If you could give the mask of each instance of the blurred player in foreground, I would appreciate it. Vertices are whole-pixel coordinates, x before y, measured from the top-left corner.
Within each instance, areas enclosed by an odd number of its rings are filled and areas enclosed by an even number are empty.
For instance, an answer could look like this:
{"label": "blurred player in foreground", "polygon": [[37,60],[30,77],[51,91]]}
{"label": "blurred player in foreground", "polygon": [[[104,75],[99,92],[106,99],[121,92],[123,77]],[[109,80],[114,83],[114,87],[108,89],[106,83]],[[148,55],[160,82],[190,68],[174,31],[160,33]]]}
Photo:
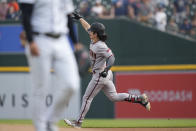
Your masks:
{"label": "blurred player in foreground", "polygon": [[105,28],[103,24],[99,23],[96,22],[90,25],[77,12],[75,12],[74,14],[73,12],[73,16],[77,21],[78,19],[84,28],[89,34],[90,40],[91,38],[90,49],[90,57],[93,76],[87,88],[83,97],[82,104],[80,111],[80,113],[77,119],[72,121],[73,120],[64,119],[64,122],[68,125],[73,127],[80,128],[84,118],[88,111],[90,107],[90,105],[94,97],[101,91],[102,89],[105,94],[110,100],[115,102],[122,101],[126,101],[134,103],[138,103],[145,107],[149,112],[151,107],[147,96],[144,94],[138,96],[129,94],[127,93],[117,93],[116,89],[113,82],[113,75],[111,70],[110,69],[114,63],[115,59],[115,58],[112,52],[108,47],[105,42],[107,38],[107,36],[105,33]]}
{"label": "blurred player in foreground", "polygon": [[[44,0],[19,0],[22,12],[22,21],[28,43],[30,43],[25,46],[26,50],[26,54],[31,71],[30,71],[32,79],[32,99],[33,111],[32,113],[33,121],[36,131],[57,131],[58,129],[56,125],[55,125],[63,114],[64,111],[68,105],[70,100],[74,93],[79,87],[80,82],[78,70],[76,61],[71,47],[68,40],[67,36],[68,32],[67,23],[67,15],[74,11],[72,0],[54,0],[50,1]],[[54,88],[55,88],[54,97],[52,108],[48,113],[45,106],[45,101],[46,95],[50,86],[51,69],[53,66],[56,83]]]}

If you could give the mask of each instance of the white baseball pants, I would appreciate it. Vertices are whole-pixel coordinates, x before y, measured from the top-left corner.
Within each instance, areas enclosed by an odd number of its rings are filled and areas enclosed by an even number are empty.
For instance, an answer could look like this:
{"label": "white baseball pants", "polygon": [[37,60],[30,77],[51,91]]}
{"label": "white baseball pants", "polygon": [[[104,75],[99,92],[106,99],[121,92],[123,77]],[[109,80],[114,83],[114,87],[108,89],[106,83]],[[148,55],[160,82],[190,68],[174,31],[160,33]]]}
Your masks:
{"label": "white baseball pants", "polygon": [[[31,71],[33,91],[32,90],[33,110],[33,115],[32,113],[34,123],[37,131],[43,131],[46,125],[46,121],[57,122],[67,106],[72,95],[77,88],[79,88],[80,83],[78,70],[74,55],[70,45],[67,37],[63,36],[57,39],[51,38],[44,35],[38,35],[34,37],[35,44],[37,44],[41,55],[37,57],[30,54],[29,47],[26,48],[26,53]],[[55,69],[54,70],[54,74],[57,79],[56,83],[57,87],[52,87],[56,89],[54,99],[53,107],[50,112],[46,112],[45,105],[45,97],[49,86],[49,82],[51,74],[51,68]]]}

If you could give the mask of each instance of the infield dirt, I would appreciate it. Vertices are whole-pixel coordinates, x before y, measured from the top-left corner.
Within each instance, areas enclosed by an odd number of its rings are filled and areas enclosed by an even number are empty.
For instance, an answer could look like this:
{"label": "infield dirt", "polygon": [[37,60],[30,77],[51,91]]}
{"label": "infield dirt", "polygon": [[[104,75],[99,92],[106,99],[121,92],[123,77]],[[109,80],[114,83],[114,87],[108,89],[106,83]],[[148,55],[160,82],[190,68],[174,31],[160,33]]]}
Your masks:
{"label": "infield dirt", "polygon": [[[79,129],[71,128],[65,128],[67,127],[63,128],[61,127],[59,131],[196,131],[196,128],[83,128]],[[16,124],[11,125],[9,124],[0,124],[0,131],[35,131],[32,125],[28,125]]]}

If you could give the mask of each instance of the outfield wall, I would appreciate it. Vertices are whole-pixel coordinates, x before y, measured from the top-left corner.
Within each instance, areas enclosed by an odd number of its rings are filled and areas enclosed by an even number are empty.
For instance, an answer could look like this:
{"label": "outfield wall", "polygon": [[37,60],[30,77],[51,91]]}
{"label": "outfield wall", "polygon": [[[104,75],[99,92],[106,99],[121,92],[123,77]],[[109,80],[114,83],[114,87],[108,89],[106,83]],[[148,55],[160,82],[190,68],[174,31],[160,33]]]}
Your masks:
{"label": "outfield wall", "polygon": [[7,53],[10,52],[10,53],[13,52],[24,52],[24,49],[20,43],[19,36],[22,30],[22,28],[20,24],[13,24],[15,25],[9,24],[4,24],[0,26],[0,50],[1,54],[3,52]]}
{"label": "outfield wall", "polygon": [[[4,72],[0,72],[0,119],[30,119],[32,116],[32,101],[33,97],[31,97],[32,93],[32,91],[31,93],[32,88],[30,80],[30,76],[29,72],[8,72],[10,73]],[[69,106],[67,110],[64,111],[64,115],[62,115],[62,119],[63,118],[75,119],[79,113],[80,103],[80,89],[78,89],[72,98]],[[52,82],[55,81],[55,77],[51,77],[51,86],[48,91],[44,92],[47,94],[45,100],[45,107],[49,109],[52,106],[54,98],[54,92],[57,91],[55,87],[55,83]]]}
{"label": "outfield wall", "polygon": [[146,110],[141,106],[136,104],[124,103],[116,103],[115,106],[116,111],[115,116],[117,118],[196,118],[196,112],[195,114],[196,106],[196,72],[156,72],[136,73],[116,73],[116,86],[118,92],[128,92],[131,94],[140,95],[145,92],[149,97],[151,104],[152,108],[150,112]]}
{"label": "outfield wall", "polygon": [[[114,53],[116,58],[115,64],[118,65],[155,65],[178,64],[196,64],[196,41],[194,40],[187,39],[183,37],[165,32],[162,32],[154,28],[151,28],[125,18],[121,19],[117,19],[87,19],[91,23],[96,21],[101,22],[106,26],[106,33],[108,34],[108,38],[107,43]],[[89,45],[90,41],[88,34],[85,31],[80,24],[78,24],[79,40],[86,45]]]}

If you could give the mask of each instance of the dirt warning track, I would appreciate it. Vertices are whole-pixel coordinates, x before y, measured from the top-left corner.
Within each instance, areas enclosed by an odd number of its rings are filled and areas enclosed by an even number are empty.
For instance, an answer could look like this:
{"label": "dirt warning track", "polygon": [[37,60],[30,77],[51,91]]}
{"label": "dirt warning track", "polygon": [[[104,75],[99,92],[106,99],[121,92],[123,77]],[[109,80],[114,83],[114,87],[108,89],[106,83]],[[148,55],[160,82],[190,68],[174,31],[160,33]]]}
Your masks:
{"label": "dirt warning track", "polygon": [[[63,128],[61,127],[59,131],[196,131],[196,128],[83,128],[79,129],[71,128],[65,128],[67,127]],[[35,131],[33,126],[31,125],[14,124],[0,124],[0,131]]]}

